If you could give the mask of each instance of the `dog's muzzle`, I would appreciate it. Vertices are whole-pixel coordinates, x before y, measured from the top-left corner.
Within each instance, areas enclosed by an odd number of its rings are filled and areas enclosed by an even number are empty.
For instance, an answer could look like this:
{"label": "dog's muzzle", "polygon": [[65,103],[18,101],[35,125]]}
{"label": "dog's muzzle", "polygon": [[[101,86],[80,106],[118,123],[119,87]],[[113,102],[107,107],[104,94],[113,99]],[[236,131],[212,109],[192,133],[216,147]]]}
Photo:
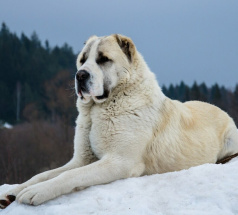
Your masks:
{"label": "dog's muzzle", "polygon": [[77,90],[78,92],[77,93],[82,96],[82,92],[87,93],[88,93],[87,81],[89,80],[90,76],[90,74],[85,70],[79,70],[76,74],[76,78]]}

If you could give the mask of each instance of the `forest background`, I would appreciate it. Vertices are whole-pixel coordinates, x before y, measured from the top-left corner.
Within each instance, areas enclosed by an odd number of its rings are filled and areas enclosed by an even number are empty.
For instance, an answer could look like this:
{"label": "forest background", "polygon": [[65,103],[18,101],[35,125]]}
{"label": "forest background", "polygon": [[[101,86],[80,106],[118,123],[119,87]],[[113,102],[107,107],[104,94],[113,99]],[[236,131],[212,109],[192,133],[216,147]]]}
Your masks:
{"label": "forest background", "polygon": [[[51,47],[48,40],[42,43],[35,32],[30,38],[23,33],[19,36],[11,32],[4,22],[0,31],[0,171],[0,184],[7,183],[20,183],[40,172],[60,166],[69,161],[73,153],[73,144],[75,120],[77,113],[75,105],[76,101],[76,96],[74,90],[74,80],[76,56],[71,47],[66,43],[61,47]],[[183,82],[177,85],[162,86],[163,92],[172,99],[176,99],[183,102],[191,100],[198,100],[210,103],[218,106],[232,116],[237,126],[238,124],[238,83],[233,90],[215,84],[209,87],[204,83],[198,83],[194,82],[192,86],[188,86]],[[4,127],[5,122],[12,124],[13,128],[9,129]]]}

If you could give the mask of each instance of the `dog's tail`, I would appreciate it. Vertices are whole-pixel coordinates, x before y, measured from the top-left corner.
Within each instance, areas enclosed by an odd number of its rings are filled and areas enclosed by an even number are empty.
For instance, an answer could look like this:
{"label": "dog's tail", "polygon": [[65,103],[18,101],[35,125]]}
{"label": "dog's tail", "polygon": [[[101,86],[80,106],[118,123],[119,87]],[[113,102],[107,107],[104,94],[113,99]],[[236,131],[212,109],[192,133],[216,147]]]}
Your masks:
{"label": "dog's tail", "polygon": [[227,157],[223,158],[222,159],[217,161],[216,164],[224,164],[228,162],[235,157],[237,157],[238,155],[238,153],[231,155]]}

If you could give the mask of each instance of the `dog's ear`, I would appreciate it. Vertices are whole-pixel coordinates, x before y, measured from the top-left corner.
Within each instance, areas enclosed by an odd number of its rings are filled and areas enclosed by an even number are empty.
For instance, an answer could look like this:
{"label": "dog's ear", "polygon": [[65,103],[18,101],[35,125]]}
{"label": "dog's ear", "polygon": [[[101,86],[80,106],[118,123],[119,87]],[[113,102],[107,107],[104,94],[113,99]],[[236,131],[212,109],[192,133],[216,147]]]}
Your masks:
{"label": "dog's ear", "polygon": [[118,44],[124,53],[127,57],[130,63],[133,62],[134,57],[136,50],[135,46],[131,39],[125,36],[117,34],[114,35],[114,36]]}

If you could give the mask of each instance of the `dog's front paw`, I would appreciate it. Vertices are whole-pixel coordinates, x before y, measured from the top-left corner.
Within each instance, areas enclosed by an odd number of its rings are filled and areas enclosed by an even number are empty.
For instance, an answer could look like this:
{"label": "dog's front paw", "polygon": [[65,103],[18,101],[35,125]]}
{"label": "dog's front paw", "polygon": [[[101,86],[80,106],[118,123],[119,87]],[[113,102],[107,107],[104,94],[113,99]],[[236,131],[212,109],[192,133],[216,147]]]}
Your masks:
{"label": "dog's front paw", "polygon": [[11,190],[6,192],[5,194],[1,195],[0,196],[0,209],[3,209],[10,205],[13,201],[15,201],[17,194],[24,189],[24,186],[22,185],[18,185],[17,187]]}
{"label": "dog's front paw", "polygon": [[28,204],[33,205],[39,205],[51,199],[52,199],[51,193],[49,189],[46,189],[48,188],[44,186],[40,186],[40,184],[38,184],[26,188],[20,192],[17,196],[17,201],[20,203]]}

